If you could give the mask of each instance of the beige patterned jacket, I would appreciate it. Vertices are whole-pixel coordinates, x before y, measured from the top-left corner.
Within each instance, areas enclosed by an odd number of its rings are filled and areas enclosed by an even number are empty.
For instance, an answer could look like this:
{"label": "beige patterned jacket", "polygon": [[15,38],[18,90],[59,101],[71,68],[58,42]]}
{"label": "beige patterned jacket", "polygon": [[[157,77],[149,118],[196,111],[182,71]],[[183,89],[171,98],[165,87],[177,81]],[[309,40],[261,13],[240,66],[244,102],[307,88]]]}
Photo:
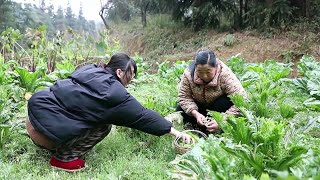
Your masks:
{"label": "beige patterned jacket", "polygon": [[[192,80],[191,74],[189,68],[185,70],[180,83],[179,88],[178,101],[181,107],[186,113],[190,115],[193,110],[198,110],[197,103],[196,105],[195,101],[203,104],[208,104],[212,103],[219,97],[224,94],[233,95],[237,93],[241,95],[246,96],[246,92],[238,79],[229,67],[228,67],[221,61],[217,60],[218,64],[216,73],[212,81],[207,84],[204,83],[201,79],[197,77],[196,72],[194,74],[194,80]],[[239,114],[239,109],[232,105],[226,112],[226,114],[231,115],[235,115],[235,116]]]}

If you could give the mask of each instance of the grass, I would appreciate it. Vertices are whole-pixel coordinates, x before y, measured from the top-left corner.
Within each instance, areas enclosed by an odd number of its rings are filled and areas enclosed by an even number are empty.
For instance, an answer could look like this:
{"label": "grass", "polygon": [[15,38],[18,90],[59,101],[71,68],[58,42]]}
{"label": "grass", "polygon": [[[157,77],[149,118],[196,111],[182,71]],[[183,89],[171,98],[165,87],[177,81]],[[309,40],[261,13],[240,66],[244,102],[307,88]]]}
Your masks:
{"label": "grass", "polygon": [[[126,130],[131,131],[127,128],[123,128],[120,132],[114,125],[112,132],[100,143],[93,148],[85,157],[88,167],[86,170],[74,173],[69,173],[51,168],[48,162],[50,158],[50,153],[35,146],[29,138],[18,133],[12,133],[11,139],[16,139],[7,144],[5,155],[6,160],[0,163],[0,179],[86,179],[169,179],[166,173],[168,163],[175,158],[175,153],[171,145],[172,139],[168,134],[163,137],[155,137],[147,134],[140,138],[130,137]],[[140,132],[133,131],[135,134]]]}

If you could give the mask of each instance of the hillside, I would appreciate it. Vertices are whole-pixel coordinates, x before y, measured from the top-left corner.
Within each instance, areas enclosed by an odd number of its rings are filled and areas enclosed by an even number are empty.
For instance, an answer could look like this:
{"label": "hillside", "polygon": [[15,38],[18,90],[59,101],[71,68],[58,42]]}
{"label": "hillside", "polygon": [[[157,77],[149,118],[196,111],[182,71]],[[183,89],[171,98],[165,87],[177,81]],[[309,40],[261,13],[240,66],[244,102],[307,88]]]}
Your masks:
{"label": "hillside", "polygon": [[150,22],[148,27],[144,29],[141,28],[138,21],[131,21],[126,24],[119,24],[114,27],[117,31],[112,33],[111,36],[118,38],[125,50],[131,54],[138,53],[148,60],[160,62],[166,60],[171,61],[192,59],[194,54],[199,48],[208,47],[214,50],[219,58],[223,60],[227,60],[232,56],[240,53],[240,56],[250,62],[260,62],[269,59],[273,59],[285,62],[294,62],[306,54],[314,56],[316,59],[320,59],[320,33],[316,33],[300,30],[280,32],[279,30],[274,30],[266,32],[245,31],[229,33],[223,33],[212,30],[204,30],[195,32],[185,27],[173,24],[168,21],[164,18]]}

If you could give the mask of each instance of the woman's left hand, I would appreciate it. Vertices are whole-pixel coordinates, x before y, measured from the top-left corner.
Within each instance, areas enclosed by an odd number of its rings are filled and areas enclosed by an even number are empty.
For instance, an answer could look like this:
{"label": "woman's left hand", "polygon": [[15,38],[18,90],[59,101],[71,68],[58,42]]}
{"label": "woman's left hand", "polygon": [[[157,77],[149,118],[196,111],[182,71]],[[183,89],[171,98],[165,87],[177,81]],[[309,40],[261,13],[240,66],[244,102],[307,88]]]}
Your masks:
{"label": "woman's left hand", "polygon": [[206,125],[208,131],[211,132],[215,131],[219,129],[219,125],[218,124],[215,120],[210,120],[212,121],[209,121]]}

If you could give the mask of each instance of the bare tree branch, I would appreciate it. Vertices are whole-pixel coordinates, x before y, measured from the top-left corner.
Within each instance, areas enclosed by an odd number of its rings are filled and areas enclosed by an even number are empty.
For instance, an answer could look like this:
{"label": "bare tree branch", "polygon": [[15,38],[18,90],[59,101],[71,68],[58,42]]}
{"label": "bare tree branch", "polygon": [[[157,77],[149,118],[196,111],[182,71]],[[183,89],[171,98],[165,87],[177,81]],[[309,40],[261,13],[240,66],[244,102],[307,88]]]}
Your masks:
{"label": "bare tree branch", "polygon": [[110,30],[110,27],[107,22],[104,16],[105,12],[108,8],[108,2],[104,5],[102,7],[102,1],[100,0],[101,6],[101,11],[100,9],[99,14],[102,19],[105,26],[107,30]]}

